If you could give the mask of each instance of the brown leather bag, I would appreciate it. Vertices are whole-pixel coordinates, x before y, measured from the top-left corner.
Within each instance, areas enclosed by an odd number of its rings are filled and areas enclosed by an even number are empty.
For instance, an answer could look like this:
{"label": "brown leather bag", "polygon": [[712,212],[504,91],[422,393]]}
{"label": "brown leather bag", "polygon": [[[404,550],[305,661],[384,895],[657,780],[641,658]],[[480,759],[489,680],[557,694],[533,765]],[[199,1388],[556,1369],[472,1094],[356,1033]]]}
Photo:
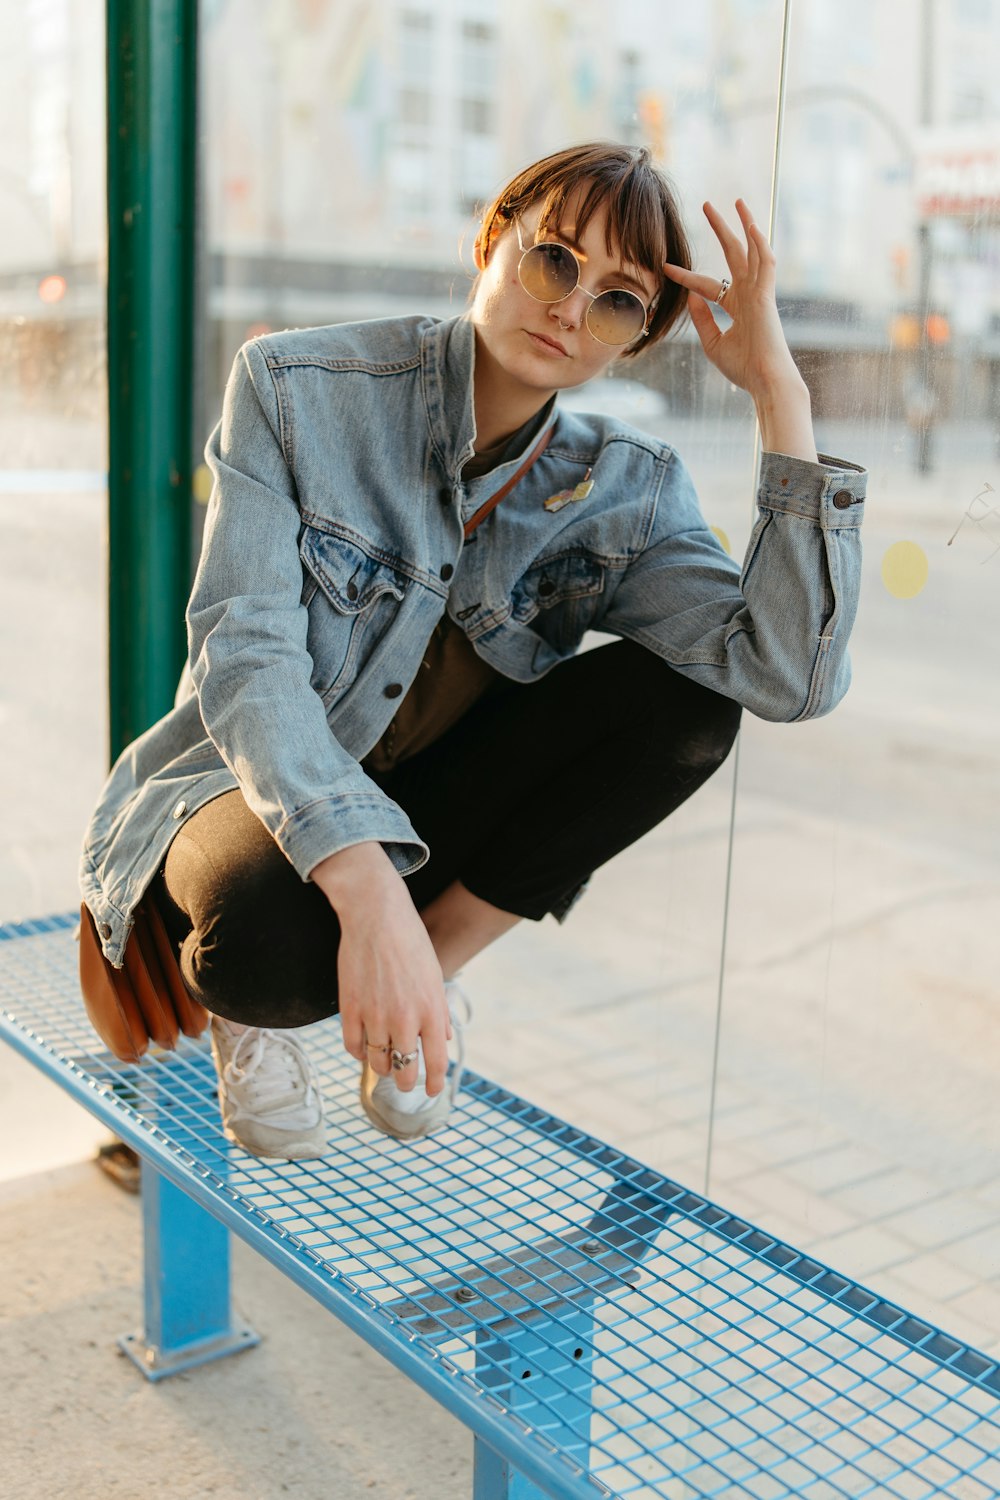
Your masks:
{"label": "brown leather bag", "polygon": [[137,1063],[152,1042],[163,1048],[174,1049],[180,1033],[197,1038],[209,1023],[209,1012],[191,997],[182,980],[175,949],[152,899],[148,894],[134,911],[134,925],[125,948],[123,968],[117,970],[104,955],[93,918],[86,904],[82,906],[79,951],[81,987],[89,1019],[103,1042],[118,1059]]}

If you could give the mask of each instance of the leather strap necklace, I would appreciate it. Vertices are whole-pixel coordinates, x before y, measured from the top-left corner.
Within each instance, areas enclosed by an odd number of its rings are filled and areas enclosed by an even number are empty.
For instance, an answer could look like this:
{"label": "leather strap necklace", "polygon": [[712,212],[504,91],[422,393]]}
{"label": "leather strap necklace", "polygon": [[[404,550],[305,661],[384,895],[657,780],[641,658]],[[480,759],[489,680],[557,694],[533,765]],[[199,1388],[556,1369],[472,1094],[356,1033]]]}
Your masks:
{"label": "leather strap necklace", "polygon": [[510,479],[476,511],[464,525],[464,535],[466,540],[480,524],[515,487],[546,449],[553,433],[555,424],[551,424],[543,433],[530,454]]}

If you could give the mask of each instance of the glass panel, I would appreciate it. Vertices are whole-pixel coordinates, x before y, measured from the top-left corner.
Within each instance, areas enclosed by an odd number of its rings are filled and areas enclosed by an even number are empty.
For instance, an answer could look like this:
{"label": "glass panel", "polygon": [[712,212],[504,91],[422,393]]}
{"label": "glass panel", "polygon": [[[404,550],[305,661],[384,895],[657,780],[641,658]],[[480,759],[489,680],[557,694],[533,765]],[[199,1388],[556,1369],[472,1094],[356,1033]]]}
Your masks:
{"label": "glass panel", "polygon": [[[460,313],[473,281],[474,214],[521,165],[572,141],[606,137],[649,143],[676,180],[702,264],[720,270],[721,257],[699,209],[709,195],[733,217],[733,199],[742,192],[767,221],[782,10],[777,0],[714,7],[475,0],[353,6],[315,2],[264,9],[245,0],[205,6],[205,223],[211,341],[203,429],[212,427],[234,354],[244,338],[269,329],[383,315]],[[565,924],[526,924],[469,967],[477,1010],[472,1063],[697,1183],[704,1175],[731,798],[729,766],[666,824],[602,871]],[[738,554],[750,531],[754,427],[750,401],[709,370],[691,330],[567,402],[616,414],[676,443],[694,473],[709,518]]]}
{"label": "glass panel", "polygon": [[[998,5],[816,0],[795,8],[777,234],[781,304],[794,351],[811,387],[822,449],[871,468],[865,587],[854,652],[855,687],[832,719],[793,727],[745,724],[710,1186],[716,1196],[979,1343],[1000,1334],[1000,1312],[987,1287],[996,1267],[997,1044],[988,1024],[997,887],[995,655],[986,610],[1000,545],[995,411],[1000,390],[1000,305],[997,301]],[[649,143],[677,181],[703,269],[723,269],[699,208],[707,196],[731,217],[737,193],[767,222],[784,6],[777,0],[720,0],[715,6],[442,0],[346,7],[318,0],[265,10],[245,0],[204,5],[207,354],[201,429],[213,426],[233,354],[246,337],[274,328],[419,312],[448,316],[463,309],[471,284],[475,210],[512,171],[551,148],[598,135]],[[731,763],[672,819],[601,872],[565,924],[525,925],[469,967],[477,1005],[472,1062],[698,1186],[705,1173],[733,770]],[[709,370],[690,330],[567,403],[606,410],[677,444],[697,483],[708,518],[739,557],[751,531],[754,432],[749,400]]]}
{"label": "glass panel", "polygon": [[107,764],[104,523],[106,454],[104,151],[104,31],[101,11],[52,1],[0,10],[0,331],[0,538],[0,656],[3,666],[0,778],[7,792],[0,864],[0,908],[6,921],[77,903],[76,863],[82,832]]}
{"label": "glass panel", "polygon": [[972,1342],[1000,1348],[1000,1218],[996,930],[1000,906],[1000,695],[997,691],[995,611],[1000,545],[997,403],[1000,338],[1000,4],[873,5],[868,0],[795,7],[776,249],[786,327],[812,391],[821,448],[870,467],[863,598],[853,645],[854,685],[830,719],[792,727],[747,722],[742,742],[712,1190],[715,1195]]}
{"label": "glass panel", "polygon": [[[83,831],[107,767],[105,258],[104,7],[37,0],[28,6],[0,6],[0,417],[0,784],[4,788],[0,864],[0,921],[11,921],[77,906],[77,861]],[[105,1131],[7,1047],[0,1047],[0,1096],[5,1106],[0,1179],[41,1169],[86,1153]]]}

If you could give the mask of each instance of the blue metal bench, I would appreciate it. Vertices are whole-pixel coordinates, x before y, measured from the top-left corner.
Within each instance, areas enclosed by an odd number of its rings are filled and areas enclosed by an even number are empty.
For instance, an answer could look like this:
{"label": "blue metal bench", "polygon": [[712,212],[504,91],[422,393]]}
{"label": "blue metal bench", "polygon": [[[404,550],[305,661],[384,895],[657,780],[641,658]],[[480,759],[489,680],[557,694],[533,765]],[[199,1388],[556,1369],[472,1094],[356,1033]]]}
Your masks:
{"label": "blue metal bench", "polygon": [[256,1343],[252,1330],[233,1324],[229,1292],[229,1230],[235,1231],[468,1425],[475,1435],[474,1500],[587,1500],[596,1495],[686,1497],[946,1497],[981,1500],[1000,1494],[1000,1365],[637,1161],[474,1074],[467,1074],[455,1124],[418,1147],[391,1142],[372,1129],[356,1106],[356,1065],[342,1052],[336,1023],[305,1033],[329,1100],[332,1151],[324,1160],[271,1165],[227,1143],[219,1127],[211,1059],[204,1043],[124,1066],[100,1048],[85,1018],[76,980],[75,915],[0,927],[0,1034],[137,1150],[143,1161],[145,1316],[143,1331],[120,1342],[145,1375],[154,1380]]}

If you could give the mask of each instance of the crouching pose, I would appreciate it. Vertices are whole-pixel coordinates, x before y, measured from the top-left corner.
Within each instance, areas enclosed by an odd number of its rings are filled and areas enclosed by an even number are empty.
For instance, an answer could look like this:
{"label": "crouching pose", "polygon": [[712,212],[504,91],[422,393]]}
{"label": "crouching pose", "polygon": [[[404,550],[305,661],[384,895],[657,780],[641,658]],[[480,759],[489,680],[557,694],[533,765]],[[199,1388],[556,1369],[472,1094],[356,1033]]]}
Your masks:
{"label": "crouching pose", "polygon": [[[521,919],[563,918],[596,869],[668,816],[720,766],[734,741],[741,707],[770,720],[800,720],[831,710],[848,686],[846,643],[856,609],[864,471],[815,452],[808,393],[789,354],[775,309],[773,252],[744,202],[737,229],[706,204],[726,276],[696,274],[670,186],[641,149],[591,143],[534,163],[506,185],[484,215],[476,243],[477,277],[467,312],[448,321],[415,316],[266,335],[239,350],[207,456],[215,480],[188,617],[191,683],[174,710],[132,745],[113,769],[86,836],[82,887],[111,963],[120,964],[136,903],[149,892],[177,945],[186,986],[209,1010],[226,1135],[262,1156],[303,1157],[325,1150],[321,1098],[296,1029],[339,1011],[345,1048],[361,1065],[361,1102],[375,1126],[397,1137],[420,1137],[445,1123],[461,1074],[447,1053],[461,1020],[455,973]],[[707,358],[754,399],[763,440],[758,516],[741,574],[707,526],[675,449],[613,419],[562,412],[557,397],[663,338],[687,308]],[[618,638],[577,654],[590,629]],[[729,314],[723,332],[709,304]]]}

